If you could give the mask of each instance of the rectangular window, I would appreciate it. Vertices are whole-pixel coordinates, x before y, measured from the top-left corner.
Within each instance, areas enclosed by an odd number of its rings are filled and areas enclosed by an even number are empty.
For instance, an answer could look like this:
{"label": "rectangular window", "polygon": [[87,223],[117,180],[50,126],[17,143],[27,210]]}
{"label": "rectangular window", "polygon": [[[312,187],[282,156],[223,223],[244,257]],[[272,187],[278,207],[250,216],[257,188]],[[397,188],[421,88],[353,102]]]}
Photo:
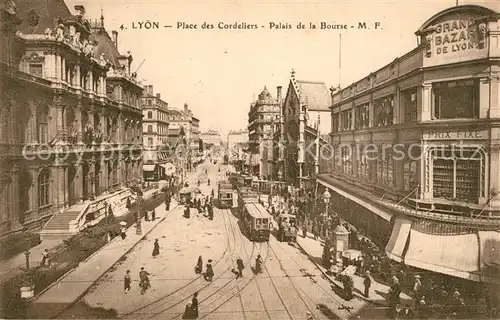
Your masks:
{"label": "rectangular window", "polygon": [[45,144],[49,142],[48,139],[48,124],[45,122],[39,122],[38,125],[38,142],[41,144]]}
{"label": "rectangular window", "polygon": [[153,145],[153,138],[148,138],[148,145],[151,146]]}
{"label": "rectangular window", "polygon": [[357,176],[360,178],[369,180],[370,179],[369,174],[369,168],[368,157],[366,153],[365,147],[363,145],[359,145],[357,151]]}
{"label": "rectangular window", "polygon": [[352,166],[351,153],[351,149],[349,146],[345,146],[341,148],[341,156],[342,166],[342,170],[344,174],[351,175],[352,173]]}
{"label": "rectangular window", "polygon": [[479,114],[479,80],[470,79],[470,80],[436,83],[432,85],[433,97],[434,97],[433,110],[433,115],[434,119],[449,119],[472,118],[478,118]]}
{"label": "rectangular window", "polygon": [[378,99],[374,101],[374,126],[379,127],[388,126],[393,124],[393,113],[394,103],[393,96],[391,95],[386,97]]}
{"label": "rectangular window", "polygon": [[365,129],[369,127],[369,103],[367,103],[356,107],[356,111],[355,115],[356,119],[355,122],[356,130],[360,130]]}
{"label": "rectangular window", "polygon": [[341,127],[342,131],[345,131],[352,130],[352,109],[350,109],[341,112]]}
{"label": "rectangular window", "polygon": [[29,64],[29,73],[34,76],[39,77],[43,77],[43,64]]}
{"label": "rectangular window", "polygon": [[434,150],[432,155],[433,171],[433,197],[456,201],[462,201],[474,203],[478,203],[478,198],[484,195],[483,189],[481,183],[483,179],[482,171],[484,170],[482,163],[484,162],[482,154],[476,151],[469,151],[461,150],[457,151],[445,150]]}
{"label": "rectangular window", "polygon": [[332,132],[339,132],[339,115],[338,113],[334,113],[332,117]]}
{"label": "rectangular window", "polygon": [[417,90],[416,88],[412,88],[403,92],[401,95],[401,104],[403,108],[404,112],[404,123],[416,123],[417,121]]}

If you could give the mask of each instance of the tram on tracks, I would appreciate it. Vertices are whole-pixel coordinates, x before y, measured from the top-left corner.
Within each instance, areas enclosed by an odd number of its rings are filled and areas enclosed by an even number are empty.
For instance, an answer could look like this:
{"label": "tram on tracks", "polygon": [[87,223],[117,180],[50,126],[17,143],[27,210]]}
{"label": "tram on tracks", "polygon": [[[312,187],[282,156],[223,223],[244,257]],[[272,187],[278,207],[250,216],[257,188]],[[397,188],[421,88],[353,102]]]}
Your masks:
{"label": "tram on tracks", "polygon": [[270,234],[271,232],[270,227],[271,217],[270,215],[263,205],[257,202],[251,202],[245,204],[242,214],[242,219],[247,229],[251,241],[269,241]]}
{"label": "tram on tracks", "polygon": [[218,184],[218,203],[220,208],[231,208],[233,205],[233,188],[231,184],[231,183],[224,181],[219,181]]}

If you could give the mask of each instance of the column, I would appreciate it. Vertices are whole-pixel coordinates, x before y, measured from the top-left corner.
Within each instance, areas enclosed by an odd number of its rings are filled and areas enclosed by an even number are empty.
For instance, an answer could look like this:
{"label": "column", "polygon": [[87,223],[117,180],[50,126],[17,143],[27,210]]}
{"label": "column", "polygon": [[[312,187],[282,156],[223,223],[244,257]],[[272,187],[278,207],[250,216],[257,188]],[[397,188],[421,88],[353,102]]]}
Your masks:
{"label": "column", "polygon": [[107,135],[107,117],[105,112],[103,109],[100,114],[101,132],[103,136],[103,138],[106,137],[106,139],[110,139],[109,138]]}
{"label": "column", "polygon": [[404,111],[403,113],[401,109],[400,98],[400,90],[399,86],[396,86],[396,94],[394,95],[393,108],[393,124],[399,124],[403,122],[402,115],[404,115]]}
{"label": "column", "polygon": [[9,193],[10,200],[11,206],[11,217],[9,217],[11,222],[11,230],[15,230],[21,227],[18,216],[19,216],[19,191],[18,193],[19,187],[19,167],[15,164],[11,172],[12,182],[9,187],[10,188]]}
{"label": "column", "polygon": [[[490,97],[486,98],[488,99],[485,101],[490,103],[489,108],[489,112],[490,118],[500,118],[500,77],[498,76],[493,76],[490,80]],[[481,98],[480,101],[480,109],[482,108],[483,102]],[[481,116],[481,111],[480,114]]]}
{"label": "column", "polygon": [[62,66],[61,59],[62,59],[60,55],[57,52],[55,55],[55,74],[54,78],[60,80],[61,80],[61,72]]}
{"label": "column", "polygon": [[418,102],[417,117],[419,122],[432,120],[433,115],[432,105],[433,107],[432,98],[432,84],[424,84],[417,89],[418,98],[417,100]]}
{"label": "column", "polygon": [[75,125],[78,132],[78,143],[81,143],[82,141],[83,136],[82,119],[82,113],[83,107],[81,102],[78,102],[76,107],[75,110]]}
{"label": "column", "polygon": [[[369,126],[370,128],[374,126],[375,122],[374,105],[373,101],[371,100],[369,104]],[[340,115],[339,118],[340,120]],[[340,123],[339,126],[340,128]]]}
{"label": "column", "polygon": [[108,162],[103,160],[101,160],[101,172],[102,170],[101,179],[101,183],[102,189],[107,191],[109,187],[108,184]]}
{"label": "column", "polygon": [[[30,167],[28,171],[32,178],[32,186],[29,191],[29,198],[31,203],[29,207],[29,210],[34,211],[32,212],[38,211],[38,168],[34,167]],[[51,179],[53,180],[53,176]]]}
{"label": "column", "polygon": [[[488,114],[490,118],[498,118],[500,115],[500,110],[498,107],[498,99],[496,104],[494,100],[489,98],[492,97],[492,91],[496,81],[497,87],[497,93],[498,91],[498,80],[487,78],[481,78],[479,81],[479,118],[488,118]],[[492,105],[490,107],[490,100]]]}
{"label": "column", "polygon": [[74,82],[74,86],[82,88],[81,87],[81,69],[79,64],[76,64],[75,67],[75,78],[76,78]]}
{"label": "column", "polygon": [[90,67],[88,73],[89,78],[88,85],[87,89],[92,92],[93,92],[93,71]]}
{"label": "column", "polygon": [[77,201],[81,201],[83,198],[83,169],[81,163],[77,163],[79,164],[75,165],[76,173],[74,180],[75,196],[75,197]]}
{"label": "column", "polygon": [[67,82],[66,75],[66,59],[63,57],[61,57],[61,64],[62,80],[65,82]]}

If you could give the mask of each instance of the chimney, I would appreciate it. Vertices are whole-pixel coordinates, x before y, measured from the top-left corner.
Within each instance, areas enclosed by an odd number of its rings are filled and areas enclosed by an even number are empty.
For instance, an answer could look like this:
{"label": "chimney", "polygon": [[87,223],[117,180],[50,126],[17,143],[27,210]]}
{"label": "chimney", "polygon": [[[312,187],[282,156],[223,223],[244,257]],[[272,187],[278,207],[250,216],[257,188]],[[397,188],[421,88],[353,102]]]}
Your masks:
{"label": "chimney", "polygon": [[279,104],[281,101],[282,90],[282,86],[277,86],[277,100]]}
{"label": "chimney", "polygon": [[114,30],[112,32],[112,40],[114,44],[114,45],[118,50],[118,32]]}
{"label": "chimney", "polygon": [[148,85],[148,94],[152,96],[153,94],[153,85]]}
{"label": "chimney", "polygon": [[161,94],[159,93],[157,93],[156,96],[158,99],[161,99]]}
{"label": "chimney", "polygon": [[189,109],[188,110],[188,105],[186,102],[184,105],[184,112],[187,113]]}

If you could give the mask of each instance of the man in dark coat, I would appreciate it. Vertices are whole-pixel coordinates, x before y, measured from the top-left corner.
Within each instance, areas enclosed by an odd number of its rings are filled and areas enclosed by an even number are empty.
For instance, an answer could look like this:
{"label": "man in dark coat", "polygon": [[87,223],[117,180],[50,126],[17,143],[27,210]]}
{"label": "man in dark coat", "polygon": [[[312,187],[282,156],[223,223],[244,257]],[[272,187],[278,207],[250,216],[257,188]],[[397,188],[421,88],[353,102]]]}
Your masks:
{"label": "man in dark coat", "polygon": [[244,266],[242,259],[239,256],[236,262],[237,266],[237,268],[236,279],[241,278],[243,277],[242,270],[243,272]]}
{"label": "man in dark coat", "polygon": [[366,298],[369,298],[369,291],[371,284],[370,272],[368,271],[366,271],[363,283],[364,285],[364,294]]}

